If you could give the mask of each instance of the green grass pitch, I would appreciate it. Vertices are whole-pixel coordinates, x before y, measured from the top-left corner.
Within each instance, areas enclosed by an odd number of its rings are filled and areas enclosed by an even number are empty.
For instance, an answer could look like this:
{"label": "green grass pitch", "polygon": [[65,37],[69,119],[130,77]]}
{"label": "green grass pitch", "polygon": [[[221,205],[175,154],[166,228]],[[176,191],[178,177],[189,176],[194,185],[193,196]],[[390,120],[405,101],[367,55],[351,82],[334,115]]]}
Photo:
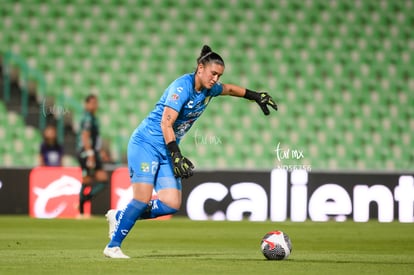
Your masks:
{"label": "green grass pitch", "polygon": [[[0,216],[0,274],[266,274],[414,274],[414,224],[388,223],[380,223],[373,221],[366,223],[345,222],[341,223],[330,222],[324,223],[307,222],[303,223],[241,222],[197,222],[182,218],[174,218],[168,221],[139,221],[124,242],[123,250],[132,259],[108,259],[103,256],[102,251],[108,240],[106,220],[102,217],[88,220],[50,220],[32,219],[21,216]],[[261,238],[265,233],[275,229],[281,230],[290,235],[294,250],[287,261],[268,261],[262,256],[259,246]]]}

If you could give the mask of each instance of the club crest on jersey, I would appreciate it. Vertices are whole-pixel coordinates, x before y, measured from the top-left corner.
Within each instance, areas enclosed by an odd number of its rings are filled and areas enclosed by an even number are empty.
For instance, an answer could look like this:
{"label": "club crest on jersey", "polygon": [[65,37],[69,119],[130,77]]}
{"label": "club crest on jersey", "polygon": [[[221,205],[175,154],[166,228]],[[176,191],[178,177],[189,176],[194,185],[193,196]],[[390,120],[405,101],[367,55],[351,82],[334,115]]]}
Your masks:
{"label": "club crest on jersey", "polygon": [[148,172],[150,171],[150,167],[148,163],[144,162],[142,162],[141,165],[141,171],[144,172]]}

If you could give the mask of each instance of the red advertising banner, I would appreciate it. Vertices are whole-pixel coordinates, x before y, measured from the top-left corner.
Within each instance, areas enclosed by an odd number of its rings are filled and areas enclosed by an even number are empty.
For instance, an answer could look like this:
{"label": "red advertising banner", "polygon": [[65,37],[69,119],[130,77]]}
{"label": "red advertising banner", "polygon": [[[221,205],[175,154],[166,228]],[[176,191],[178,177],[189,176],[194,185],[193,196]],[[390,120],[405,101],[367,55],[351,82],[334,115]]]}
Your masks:
{"label": "red advertising banner", "polygon": [[111,177],[111,191],[110,189],[111,197],[111,209],[116,209],[120,210],[124,209],[127,204],[131,201],[132,197],[132,189],[128,172],[128,168],[124,167],[120,168],[114,170]]}
{"label": "red advertising banner", "polygon": [[[128,169],[129,168],[123,167],[122,168],[118,168],[113,171],[111,179],[111,208],[120,210],[124,209],[127,204],[131,201],[132,197],[132,188],[130,183],[130,179]],[[156,219],[169,219],[173,216],[169,215],[162,217]],[[152,199],[156,199],[158,197],[154,191]]]}
{"label": "red advertising banner", "polygon": [[[37,167],[31,171],[29,179],[29,213],[31,217],[40,218],[74,218],[78,216],[79,212],[78,208],[79,204],[79,194],[81,186],[82,172],[79,167]],[[85,214],[90,215],[90,204],[89,202],[85,204]]]}

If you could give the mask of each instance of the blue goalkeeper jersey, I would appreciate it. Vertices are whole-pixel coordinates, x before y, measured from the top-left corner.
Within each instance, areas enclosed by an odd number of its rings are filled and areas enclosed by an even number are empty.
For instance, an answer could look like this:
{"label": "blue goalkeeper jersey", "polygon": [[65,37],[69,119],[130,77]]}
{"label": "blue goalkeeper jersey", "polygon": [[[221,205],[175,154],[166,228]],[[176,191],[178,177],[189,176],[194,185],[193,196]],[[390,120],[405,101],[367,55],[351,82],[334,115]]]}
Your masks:
{"label": "blue goalkeeper jersey", "polygon": [[139,134],[149,142],[156,146],[165,146],[165,143],[161,128],[161,120],[165,105],[166,106],[178,111],[178,116],[173,126],[174,132],[178,144],[181,139],[190,129],[193,124],[201,115],[213,97],[220,95],[224,89],[218,81],[211,89],[203,89],[200,91],[196,91],[194,87],[195,73],[186,74],[173,81],[164,92],[154,109],[141,123],[132,135],[132,139]]}
{"label": "blue goalkeeper jersey", "polygon": [[187,133],[194,123],[201,115],[213,97],[219,96],[222,92],[222,85],[218,82],[210,89],[203,89],[200,91],[195,91],[195,73],[183,75],[171,83],[162,96],[152,112],[147,116],[134,132],[131,137],[131,139],[139,135],[149,142],[156,146],[160,146],[165,147],[165,143],[161,127],[161,120],[165,105],[177,111],[179,114],[173,126],[174,132],[178,144],[183,136]]}

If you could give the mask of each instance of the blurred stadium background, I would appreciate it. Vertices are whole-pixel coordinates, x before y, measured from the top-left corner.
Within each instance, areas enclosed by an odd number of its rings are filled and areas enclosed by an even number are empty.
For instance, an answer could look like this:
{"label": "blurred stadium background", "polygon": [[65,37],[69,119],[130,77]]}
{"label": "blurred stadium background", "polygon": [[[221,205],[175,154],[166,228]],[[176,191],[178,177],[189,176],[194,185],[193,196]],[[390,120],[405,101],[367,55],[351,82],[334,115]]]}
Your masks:
{"label": "blurred stadium background", "polygon": [[283,164],[305,164],[317,169],[385,170],[390,171],[411,169],[414,161],[414,35],[414,0],[400,0],[331,1],[325,0],[278,0],[232,1],[210,0],[201,1],[181,0],[104,1],[62,0],[28,1],[0,1],[0,46],[2,75],[0,89],[0,166],[36,166],[42,128],[47,122],[56,120],[66,152],[65,165],[75,165],[73,141],[84,97],[91,92],[100,96],[100,117],[103,134],[115,162],[122,163],[125,159],[127,140],[131,132],[153,107],[169,83],[182,74],[193,71],[201,46],[206,43],[223,56],[227,66],[222,81],[270,92],[279,104],[279,111],[265,118],[256,104],[232,98],[216,98],[182,143],[182,149],[200,169],[229,168],[270,169],[279,163],[275,151],[278,144],[285,149],[304,151],[304,158],[283,160]]}

